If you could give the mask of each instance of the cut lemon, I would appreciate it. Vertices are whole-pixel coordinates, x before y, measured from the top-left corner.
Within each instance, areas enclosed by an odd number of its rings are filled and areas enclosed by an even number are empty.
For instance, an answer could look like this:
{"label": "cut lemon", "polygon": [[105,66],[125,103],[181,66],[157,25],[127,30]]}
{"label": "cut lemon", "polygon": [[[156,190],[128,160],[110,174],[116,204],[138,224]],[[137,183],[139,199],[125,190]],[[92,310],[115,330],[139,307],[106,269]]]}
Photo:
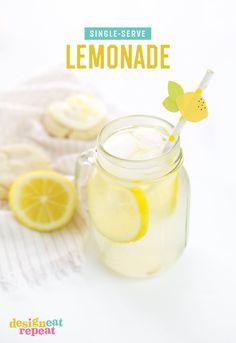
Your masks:
{"label": "cut lemon", "polygon": [[72,182],[63,176],[55,172],[49,171],[37,171],[25,174],[17,179],[12,186],[9,195],[9,201],[10,207],[18,221],[29,228],[43,232],[53,231],[67,224],[71,219],[74,213],[76,205],[76,195],[74,186]]}
{"label": "cut lemon", "polygon": [[95,227],[102,235],[111,240],[117,242],[133,242],[139,240],[146,234],[148,226],[148,206],[145,194],[139,187],[133,187],[127,188],[119,184],[110,177],[103,174],[97,170],[90,178],[88,186],[88,199],[89,211]]}

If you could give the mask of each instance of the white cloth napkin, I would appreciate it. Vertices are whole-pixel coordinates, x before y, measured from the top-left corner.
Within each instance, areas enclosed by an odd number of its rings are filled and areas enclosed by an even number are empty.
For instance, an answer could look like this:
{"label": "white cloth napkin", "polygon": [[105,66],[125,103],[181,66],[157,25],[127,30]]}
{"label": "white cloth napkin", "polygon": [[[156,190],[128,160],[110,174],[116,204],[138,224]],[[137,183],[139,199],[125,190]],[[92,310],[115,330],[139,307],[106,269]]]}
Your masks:
{"label": "white cloth napkin", "polygon": [[[83,246],[87,231],[85,224],[78,211],[72,221],[66,228],[50,233],[40,233],[32,231],[22,226],[15,220],[6,203],[1,202],[0,207],[0,286],[6,290],[22,284],[41,284],[46,279],[53,276],[59,278],[63,275],[80,268],[83,260]],[[67,72],[56,71],[49,74],[30,80],[14,90],[0,95],[0,126],[1,130],[0,145],[25,142],[37,145],[44,149],[49,154],[55,169],[67,175],[74,176],[75,160],[79,153],[93,146],[96,142],[76,141],[50,137],[42,126],[40,119],[45,110],[50,103],[56,100],[64,99],[66,96],[80,92],[93,93],[90,88],[81,83],[76,76]]]}

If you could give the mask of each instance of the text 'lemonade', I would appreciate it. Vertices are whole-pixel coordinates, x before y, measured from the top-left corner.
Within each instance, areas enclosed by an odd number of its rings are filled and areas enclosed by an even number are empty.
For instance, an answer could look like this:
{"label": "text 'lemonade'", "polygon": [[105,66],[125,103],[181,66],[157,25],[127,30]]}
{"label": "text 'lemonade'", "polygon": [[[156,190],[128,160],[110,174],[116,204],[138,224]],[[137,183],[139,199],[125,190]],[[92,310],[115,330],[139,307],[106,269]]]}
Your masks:
{"label": "text 'lemonade'", "polygon": [[96,245],[105,264],[113,270],[124,275],[140,277],[148,276],[163,270],[178,258],[186,245],[188,218],[189,188],[188,177],[182,165],[182,154],[178,140],[169,153],[161,153],[172,129],[170,124],[156,117],[146,116],[129,116],[111,122],[101,132],[98,141],[96,162],[88,182],[88,207],[91,218]]}

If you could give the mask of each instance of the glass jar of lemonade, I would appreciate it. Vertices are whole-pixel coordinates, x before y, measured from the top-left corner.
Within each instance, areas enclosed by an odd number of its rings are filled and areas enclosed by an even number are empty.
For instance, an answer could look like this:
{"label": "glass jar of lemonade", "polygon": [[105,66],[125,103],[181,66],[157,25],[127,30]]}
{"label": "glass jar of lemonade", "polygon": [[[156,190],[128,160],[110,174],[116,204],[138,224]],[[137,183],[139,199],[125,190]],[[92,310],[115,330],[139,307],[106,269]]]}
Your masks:
{"label": "glass jar of lemonade", "polygon": [[98,138],[96,149],[83,154],[79,159],[77,165],[77,185],[81,188],[80,184],[82,165],[86,163],[91,165],[86,190],[86,200],[82,200],[82,194],[79,201],[86,202],[89,224],[100,256],[105,265],[114,271],[120,274],[133,277],[146,277],[160,272],[172,264],[181,254],[186,245],[188,228],[189,204],[189,183],[187,174],[183,166],[183,158],[179,138],[168,152],[162,153],[163,149],[173,128],[171,124],[157,117],[142,115],[133,115],[120,118],[110,122],[103,128]]}

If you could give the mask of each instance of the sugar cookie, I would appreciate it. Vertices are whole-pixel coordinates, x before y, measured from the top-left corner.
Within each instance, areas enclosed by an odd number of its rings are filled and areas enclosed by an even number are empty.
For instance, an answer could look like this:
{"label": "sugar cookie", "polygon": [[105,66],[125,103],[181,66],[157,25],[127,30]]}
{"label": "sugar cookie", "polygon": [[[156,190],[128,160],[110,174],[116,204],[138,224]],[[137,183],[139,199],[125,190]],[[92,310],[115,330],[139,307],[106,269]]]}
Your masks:
{"label": "sugar cookie", "polygon": [[72,96],[63,101],[52,103],[44,115],[42,120],[45,128],[51,136],[73,139],[91,140],[95,139],[100,130],[107,120],[105,105],[98,99],[92,96],[83,94]]}
{"label": "sugar cookie", "polygon": [[0,199],[7,200],[9,190],[12,184],[17,177],[27,172],[35,170],[39,170],[51,169],[50,161],[47,155],[39,148],[35,146],[27,144],[14,144],[8,145],[0,146]]}

